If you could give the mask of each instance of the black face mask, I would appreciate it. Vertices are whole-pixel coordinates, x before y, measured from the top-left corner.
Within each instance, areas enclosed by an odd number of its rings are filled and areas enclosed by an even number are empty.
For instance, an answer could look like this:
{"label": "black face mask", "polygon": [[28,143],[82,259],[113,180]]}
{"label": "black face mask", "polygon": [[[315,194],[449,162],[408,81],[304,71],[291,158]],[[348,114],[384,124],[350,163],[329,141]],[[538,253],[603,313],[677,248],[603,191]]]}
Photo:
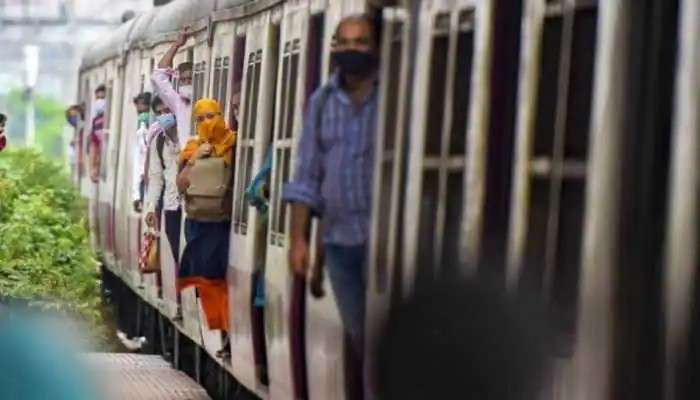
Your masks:
{"label": "black face mask", "polygon": [[343,51],[337,51],[332,54],[333,61],[340,69],[343,74],[353,75],[354,76],[365,77],[369,75],[375,70],[376,64],[376,60],[373,54],[355,50],[345,50]]}

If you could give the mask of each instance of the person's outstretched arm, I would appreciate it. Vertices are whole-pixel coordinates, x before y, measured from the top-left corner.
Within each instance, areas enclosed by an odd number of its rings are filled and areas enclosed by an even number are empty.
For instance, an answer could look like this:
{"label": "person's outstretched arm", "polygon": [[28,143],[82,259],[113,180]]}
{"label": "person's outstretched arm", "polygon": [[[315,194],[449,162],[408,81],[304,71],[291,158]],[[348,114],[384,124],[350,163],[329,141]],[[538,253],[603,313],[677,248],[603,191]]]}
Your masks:
{"label": "person's outstretched arm", "polygon": [[176,40],[173,44],[164,55],[158,64],[158,69],[165,69],[173,67],[173,61],[174,57],[179,49],[185,44],[190,34],[188,31],[190,27],[186,26],[181,29]]}

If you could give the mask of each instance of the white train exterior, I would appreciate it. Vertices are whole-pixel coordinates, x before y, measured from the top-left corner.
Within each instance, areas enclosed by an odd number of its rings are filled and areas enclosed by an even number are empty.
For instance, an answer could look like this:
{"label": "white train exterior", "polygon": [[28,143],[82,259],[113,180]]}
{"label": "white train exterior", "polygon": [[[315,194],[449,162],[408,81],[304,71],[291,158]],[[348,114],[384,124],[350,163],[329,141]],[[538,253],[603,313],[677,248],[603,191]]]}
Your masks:
{"label": "white train exterior", "polygon": [[[368,280],[368,334],[371,339],[394,303],[437,276],[495,275],[508,290],[537,289],[557,313],[563,348],[553,356],[552,380],[543,386],[542,399],[632,399],[652,393],[669,400],[683,398],[674,382],[683,380],[682,364],[698,340],[697,292],[700,196],[700,3],[695,0],[430,0],[367,4],[360,0],[176,0],[130,20],[89,48],[80,70],[79,96],[89,116],[93,90],[101,83],[107,86],[106,142],[99,182],[91,183],[86,164],[76,182],[88,202],[93,245],[101,251],[105,268],[125,283],[169,325],[195,344],[198,356],[207,353],[231,377],[260,399],[344,399],[343,335],[332,294],[316,300],[289,271],[287,260],[289,214],[280,198],[282,184],[293,175],[304,106],[313,89],[328,78],[334,26],[344,15],[369,11],[382,12],[380,91]],[[207,327],[194,289],[186,289],[177,303],[175,264],[170,251],[161,251],[162,279],[138,273],[137,264],[143,217],[132,210],[129,194],[137,117],[131,99],[141,91],[151,91],[150,73],[184,24],[194,32],[174,60],[193,62],[195,97],[210,96],[223,102],[226,121],[231,121],[231,96],[235,87],[242,88],[228,277],[231,305],[231,363],[215,357],[221,338]],[[270,215],[265,237],[257,237],[262,219],[243,199],[244,186],[261,166],[268,148],[274,149]],[[253,311],[254,279],[266,280],[264,319]],[[264,240],[264,253],[255,251]],[[641,365],[655,365],[649,373]]]}

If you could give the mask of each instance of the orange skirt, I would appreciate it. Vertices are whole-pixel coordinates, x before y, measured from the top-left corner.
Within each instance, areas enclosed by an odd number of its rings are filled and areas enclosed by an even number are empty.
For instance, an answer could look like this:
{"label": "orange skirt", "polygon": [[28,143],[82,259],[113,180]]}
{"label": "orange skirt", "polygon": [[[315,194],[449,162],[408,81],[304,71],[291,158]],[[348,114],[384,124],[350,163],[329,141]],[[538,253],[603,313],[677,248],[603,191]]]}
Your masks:
{"label": "orange skirt", "polygon": [[178,279],[178,291],[193,286],[197,289],[202,306],[205,314],[209,329],[217,329],[229,332],[229,321],[228,290],[227,285],[225,280],[218,280],[208,279],[201,277],[187,277]]}

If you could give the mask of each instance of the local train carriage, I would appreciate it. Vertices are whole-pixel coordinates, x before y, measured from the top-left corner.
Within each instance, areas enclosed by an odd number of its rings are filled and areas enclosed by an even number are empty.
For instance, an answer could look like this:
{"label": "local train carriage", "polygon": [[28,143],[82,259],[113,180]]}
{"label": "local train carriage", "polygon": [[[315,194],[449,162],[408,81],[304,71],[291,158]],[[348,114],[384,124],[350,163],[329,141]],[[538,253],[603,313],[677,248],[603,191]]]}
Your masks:
{"label": "local train carriage", "polygon": [[[275,399],[349,399],[343,357],[343,333],[330,284],[324,282],[325,298],[312,297],[304,280],[292,275],[287,264],[289,213],[281,198],[282,187],[294,174],[296,151],[307,99],[331,73],[330,53],[335,27],[342,16],[365,11],[381,12],[381,59],[374,186],[367,275],[367,357],[373,373],[374,338],[394,305],[438,277],[488,276],[500,280],[509,291],[537,291],[551,310],[556,331],[551,379],[542,385],[542,399],[661,397],[683,399],[684,363],[697,340],[696,291],[698,256],[698,91],[700,11],[693,0],[598,1],[594,0],[435,0],[391,2],[300,0],[177,0],[128,21],[87,51],[80,74],[79,93],[89,119],[97,85],[107,85],[108,110],[99,183],[91,183],[88,158],[79,177],[80,192],[88,199],[93,244],[104,253],[103,263],[143,300],[134,313],[142,322],[145,309],[158,310],[160,327],[150,339],[172,354],[176,365],[187,368],[187,343],[194,343],[195,377],[205,381],[204,354],[257,397]],[[130,194],[136,117],[131,98],[152,89],[149,76],[184,24],[194,33],[176,55],[174,63],[193,62],[194,100],[211,96],[220,102],[227,122],[238,131],[228,276],[231,328],[231,361],[215,357],[222,344],[219,333],[208,329],[195,289],[176,292],[176,264],[166,244],[161,250],[161,276],[139,274],[136,263],[144,225],[132,206]],[[269,153],[272,158],[269,207],[265,215],[249,205],[244,192]],[[82,139],[84,149],[91,126],[89,120]],[[174,330],[174,342],[167,345],[169,326]],[[369,395],[376,383],[368,382]]]}

